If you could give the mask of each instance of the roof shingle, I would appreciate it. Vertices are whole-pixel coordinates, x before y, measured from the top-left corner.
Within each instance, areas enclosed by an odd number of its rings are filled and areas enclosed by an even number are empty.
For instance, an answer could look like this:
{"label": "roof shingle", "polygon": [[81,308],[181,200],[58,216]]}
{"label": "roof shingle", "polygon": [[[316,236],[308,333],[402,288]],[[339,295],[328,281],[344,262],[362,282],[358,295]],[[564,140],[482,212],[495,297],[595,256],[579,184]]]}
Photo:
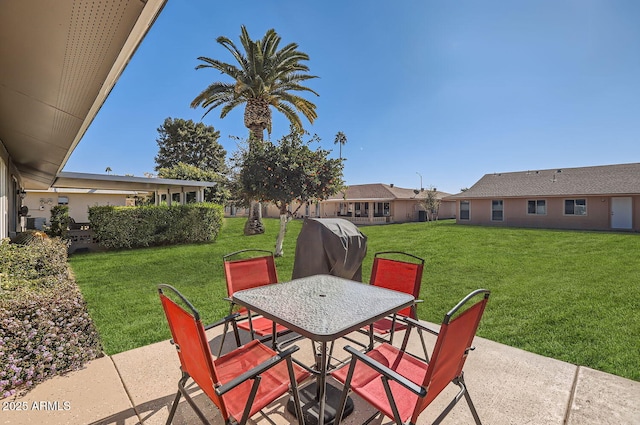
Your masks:
{"label": "roof shingle", "polygon": [[568,196],[581,195],[636,194],[640,193],[640,163],[623,164],[573,168],[553,169],[515,172],[486,174],[479,181],[466,191],[449,197],[457,199],[464,198],[482,198],[540,196]]}

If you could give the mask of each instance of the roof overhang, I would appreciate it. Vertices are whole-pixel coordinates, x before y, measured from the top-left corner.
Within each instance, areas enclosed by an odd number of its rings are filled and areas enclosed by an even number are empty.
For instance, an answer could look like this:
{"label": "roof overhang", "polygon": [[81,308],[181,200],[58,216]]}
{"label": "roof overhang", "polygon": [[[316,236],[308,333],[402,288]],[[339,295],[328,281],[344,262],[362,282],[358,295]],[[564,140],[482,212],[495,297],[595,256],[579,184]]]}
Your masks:
{"label": "roof overhang", "polygon": [[129,176],[121,176],[93,174],[65,172],[61,172],[55,179],[52,185],[54,188],[110,190],[142,191],[151,192],[157,191],[164,192],[190,192],[197,191],[203,188],[217,186],[215,182],[152,178]]}
{"label": "roof overhang", "polygon": [[65,164],[104,102],[135,51],[168,0],[103,0],[99,2],[86,0],[8,0],[0,2],[0,116],[0,137],[21,177],[25,189],[47,189]]}

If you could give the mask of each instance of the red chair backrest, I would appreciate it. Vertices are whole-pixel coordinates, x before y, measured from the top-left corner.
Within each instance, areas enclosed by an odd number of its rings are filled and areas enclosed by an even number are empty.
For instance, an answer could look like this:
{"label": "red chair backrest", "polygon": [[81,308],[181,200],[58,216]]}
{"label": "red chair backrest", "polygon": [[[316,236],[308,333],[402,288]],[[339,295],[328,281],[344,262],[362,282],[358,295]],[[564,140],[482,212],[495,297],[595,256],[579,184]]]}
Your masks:
{"label": "red chair backrest", "polygon": [[[442,324],[424,380],[423,387],[427,389],[427,397],[419,399],[414,412],[412,420],[415,424],[419,413],[423,411],[453,379],[460,376],[470,348],[488,299],[489,291],[484,291],[485,297],[450,321],[448,320],[465,301],[462,302],[446,315]],[[466,300],[473,296],[469,295]]]}
{"label": "red chair backrest", "polygon": [[[407,262],[394,259],[384,258],[375,256],[370,280],[369,284],[406,293],[412,295],[417,299],[419,295],[424,265],[420,263]],[[415,307],[411,306],[397,312],[401,315],[417,319]]]}
{"label": "red chair backrest", "polygon": [[279,282],[278,281],[274,258],[272,255],[268,255],[245,259],[231,260],[223,259],[228,295],[230,296],[237,291]]}
{"label": "red chair backrest", "polygon": [[160,297],[174,343],[176,344],[182,370],[188,374],[218,407],[225,421],[230,417],[224,405],[222,398],[217,395],[214,389],[214,384],[218,382],[209,345],[207,340],[202,322],[177,304],[161,292]]}

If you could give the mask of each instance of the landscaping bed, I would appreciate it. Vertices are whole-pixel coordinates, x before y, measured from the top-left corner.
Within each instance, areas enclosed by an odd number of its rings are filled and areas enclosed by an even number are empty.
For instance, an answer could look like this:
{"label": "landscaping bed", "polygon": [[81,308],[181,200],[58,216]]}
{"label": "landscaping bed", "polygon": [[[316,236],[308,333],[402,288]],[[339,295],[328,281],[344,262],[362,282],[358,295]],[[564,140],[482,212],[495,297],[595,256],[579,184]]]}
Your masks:
{"label": "landscaping bed", "polygon": [[28,239],[28,244],[15,244],[5,240],[0,242],[0,327],[0,398],[9,397],[22,390],[26,390],[50,377],[81,368],[85,363],[102,355],[102,348],[97,331],[88,313],[84,299],[67,264],[67,243],[57,238],[48,238],[42,234]]}

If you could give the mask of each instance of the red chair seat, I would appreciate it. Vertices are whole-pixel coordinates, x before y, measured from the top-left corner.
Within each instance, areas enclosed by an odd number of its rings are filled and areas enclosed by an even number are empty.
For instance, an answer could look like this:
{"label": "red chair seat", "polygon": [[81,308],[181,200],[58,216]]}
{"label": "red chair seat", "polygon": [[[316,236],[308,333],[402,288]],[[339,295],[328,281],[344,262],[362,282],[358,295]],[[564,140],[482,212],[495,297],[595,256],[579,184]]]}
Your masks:
{"label": "red chair seat", "polygon": [[[384,343],[366,354],[366,355],[404,376],[418,385],[422,384],[427,371],[427,364],[391,345]],[[378,373],[362,362],[357,362],[351,384],[352,389],[377,409],[387,416],[393,418],[393,413],[382,382]],[[402,420],[407,421],[411,416],[418,400],[418,396],[402,386],[392,381],[390,385]],[[331,375],[342,383],[346,382],[346,377],[349,367],[343,367]]]}
{"label": "red chair seat", "polygon": [[[246,371],[256,366],[277,354],[277,353],[255,339],[245,345],[215,360],[214,364],[218,374],[219,384],[224,384],[234,379]],[[288,371],[286,363],[280,363],[261,375],[262,379],[255,399],[251,409],[250,416],[258,412],[285,393],[289,385]],[[222,396],[229,413],[236,418],[240,418],[246,405],[252,384],[249,380]],[[293,364],[295,376],[298,383],[307,378],[310,374],[297,364]]]}
{"label": "red chair seat", "polygon": [[[271,320],[264,317],[255,317],[251,319],[254,333],[260,336],[264,336],[271,335],[273,330],[272,326],[273,322]],[[245,320],[237,323],[238,328],[242,329],[250,333],[250,328],[249,321]],[[288,329],[284,326],[276,323],[276,334],[280,334],[288,331]]]}

